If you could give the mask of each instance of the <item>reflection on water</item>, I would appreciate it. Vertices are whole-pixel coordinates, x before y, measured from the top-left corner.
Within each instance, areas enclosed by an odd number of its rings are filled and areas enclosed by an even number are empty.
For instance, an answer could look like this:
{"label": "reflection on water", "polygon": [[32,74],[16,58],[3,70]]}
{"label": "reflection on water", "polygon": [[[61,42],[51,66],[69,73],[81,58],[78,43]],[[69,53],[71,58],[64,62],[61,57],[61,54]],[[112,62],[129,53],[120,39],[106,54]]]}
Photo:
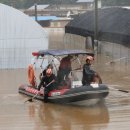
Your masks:
{"label": "reflection on water", "polygon": [[[40,130],[41,128],[45,129],[54,130],[82,130],[86,129],[90,130],[94,128],[95,126],[92,125],[96,124],[97,128],[96,129],[102,128],[106,128],[107,124],[109,121],[109,116],[107,108],[102,103],[92,107],[85,107],[65,105],[52,104],[48,103],[49,104],[40,104],[36,110],[36,106],[34,104],[30,104],[29,111],[30,117],[33,118],[31,117],[35,118],[35,122],[36,124],[37,130]],[[101,126],[97,126],[100,124],[105,124]]]}

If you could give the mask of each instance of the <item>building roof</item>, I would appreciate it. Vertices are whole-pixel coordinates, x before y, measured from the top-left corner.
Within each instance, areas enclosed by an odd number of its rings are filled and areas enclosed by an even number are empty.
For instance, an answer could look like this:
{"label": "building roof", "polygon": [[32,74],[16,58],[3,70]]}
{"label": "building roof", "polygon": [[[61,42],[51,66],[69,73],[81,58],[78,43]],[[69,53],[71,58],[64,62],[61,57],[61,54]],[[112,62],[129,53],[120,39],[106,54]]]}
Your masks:
{"label": "building roof", "polygon": [[[47,4],[45,5],[37,5],[37,9],[40,10],[47,8],[49,5]],[[28,9],[28,10],[32,10],[35,9],[35,5],[34,5],[29,8]]]}
{"label": "building roof", "polygon": [[83,3],[94,2],[94,0],[78,0],[77,3]]}

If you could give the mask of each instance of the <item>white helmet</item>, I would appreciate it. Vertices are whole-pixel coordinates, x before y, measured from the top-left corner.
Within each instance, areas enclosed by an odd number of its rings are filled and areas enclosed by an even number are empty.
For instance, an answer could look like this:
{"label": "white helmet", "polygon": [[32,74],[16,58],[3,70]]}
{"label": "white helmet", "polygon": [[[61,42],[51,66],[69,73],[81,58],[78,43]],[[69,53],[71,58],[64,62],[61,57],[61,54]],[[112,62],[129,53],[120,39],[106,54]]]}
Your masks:
{"label": "white helmet", "polygon": [[87,56],[86,60],[94,61],[93,60],[95,59],[91,56]]}

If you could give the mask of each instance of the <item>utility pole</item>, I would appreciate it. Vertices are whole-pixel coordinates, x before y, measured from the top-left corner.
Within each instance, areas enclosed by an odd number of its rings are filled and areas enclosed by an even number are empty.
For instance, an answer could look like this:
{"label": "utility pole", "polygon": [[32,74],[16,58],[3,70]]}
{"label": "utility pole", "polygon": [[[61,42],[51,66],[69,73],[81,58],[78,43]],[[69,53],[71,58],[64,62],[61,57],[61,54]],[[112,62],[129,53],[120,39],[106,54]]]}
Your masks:
{"label": "utility pole", "polygon": [[95,31],[94,29],[95,33],[94,35],[95,39],[94,37],[95,41],[95,42],[97,46],[97,53],[98,51],[98,0],[95,0],[95,26],[94,24],[95,28]]}
{"label": "utility pole", "polygon": [[37,3],[34,4],[35,10],[35,20],[37,23]]}

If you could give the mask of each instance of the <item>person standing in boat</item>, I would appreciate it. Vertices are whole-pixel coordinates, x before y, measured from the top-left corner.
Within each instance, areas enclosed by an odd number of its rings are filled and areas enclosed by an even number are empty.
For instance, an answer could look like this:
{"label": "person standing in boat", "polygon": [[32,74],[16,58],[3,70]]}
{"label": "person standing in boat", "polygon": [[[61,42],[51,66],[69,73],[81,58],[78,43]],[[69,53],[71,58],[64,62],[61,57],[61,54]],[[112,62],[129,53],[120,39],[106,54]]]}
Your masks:
{"label": "person standing in boat", "polygon": [[52,69],[50,68],[49,67],[46,71],[46,75],[42,77],[40,84],[38,86],[38,90],[40,90],[43,85],[44,89],[44,102],[48,102],[48,94],[51,90],[55,89],[56,85],[56,78],[54,74],[52,73]]}
{"label": "person standing in boat", "polygon": [[102,83],[102,81],[98,73],[91,69],[92,61],[93,63],[94,59],[92,56],[88,56],[87,55],[86,62],[83,67],[83,73],[82,84],[84,85],[88,85],[94,82]]}
{"label": "person standing in boat", "polygon": [[68,79],[68,75],[69,75],[72,69],[71,64],[71,58],[72,60],[73,56],[69,55],[63,58],[62,59],[60,62],[59,70],[57,75],[58,83],[60,83],[65,80]]}

